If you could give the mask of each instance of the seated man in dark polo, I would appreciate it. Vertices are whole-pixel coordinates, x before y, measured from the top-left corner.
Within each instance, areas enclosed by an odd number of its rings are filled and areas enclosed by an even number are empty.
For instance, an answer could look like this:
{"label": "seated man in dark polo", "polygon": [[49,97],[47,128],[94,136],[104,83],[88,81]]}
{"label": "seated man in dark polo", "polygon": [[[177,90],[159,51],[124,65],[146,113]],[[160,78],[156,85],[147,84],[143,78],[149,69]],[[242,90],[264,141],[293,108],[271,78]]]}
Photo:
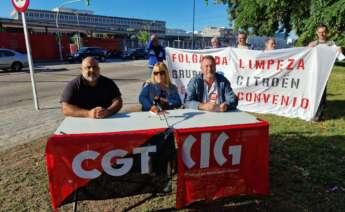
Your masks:
{"label": "seated man in dark polo", "polygon": [[211,56],[204,56],[201,62],[201,71],[198,75],[191,79],[187,87],[186,108],[210,111],[217,112],[224,112],[236,109],[238,102],[238,100],[231,87],[230,83],[223,75],[216,73],[216,66],[215,59]]}
{"label": "seated man in dark polo", "polygon": [[99,119],[108,117],[119,111],[122,106],[122,100],[120,91],[116,84],[110,79],[101,75],[100,74],[100,69],[96,60],[91,57],[87,57],[82,61],[81,68],[81,75],[80,75],[69,82],[65,88],[61,97],[62,106],[62,110],[65,116],[82,117],[86,117]]}

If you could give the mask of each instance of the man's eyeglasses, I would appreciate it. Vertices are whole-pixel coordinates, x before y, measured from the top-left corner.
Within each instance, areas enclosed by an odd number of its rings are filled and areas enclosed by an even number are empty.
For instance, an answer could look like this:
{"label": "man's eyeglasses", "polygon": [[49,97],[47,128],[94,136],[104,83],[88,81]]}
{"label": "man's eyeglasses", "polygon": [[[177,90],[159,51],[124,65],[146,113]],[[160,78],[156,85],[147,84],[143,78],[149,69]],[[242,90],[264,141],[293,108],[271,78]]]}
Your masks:
{"label": "man's eyeglasses", "polygon": [[164,71],[163,71],[159,72],[155,72],[153,73],[156,77],[159,73],[161,76],[166,74],[165,73]]}

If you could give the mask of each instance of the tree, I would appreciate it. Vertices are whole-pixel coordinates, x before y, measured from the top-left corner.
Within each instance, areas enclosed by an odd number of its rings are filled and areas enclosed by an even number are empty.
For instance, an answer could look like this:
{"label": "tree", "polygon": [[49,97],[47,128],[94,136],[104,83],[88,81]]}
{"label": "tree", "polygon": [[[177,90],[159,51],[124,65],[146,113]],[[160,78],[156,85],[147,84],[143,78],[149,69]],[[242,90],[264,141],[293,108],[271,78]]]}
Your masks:
{"label": "tree", "polygon": [[[334,40],[338,45],[345,46],[345,0],[213,0],[214,3],[219,3],[228,5],[229,20],[234,22],[236,32],[240,29],[248,32],[249,30],[256,35],[273,35],[276,31],[284,32],[286,36],[293,28],[299,37],[297,44],[300,45],[305,45],[316,38],[315,31],[317,26],[321,24],[326,25],[329,31],[329,39]],[[205,0],[207,4],[210,0]]]}
{"label": "tree", "polygon": [[78,44],[78,34],[74,34],[70,39],[70,42],[74,44]]}
{"label": "tree", "polygon": [[147,43],[149,41],[150,37],[150,35],[148,31],[144,30],[145,31],[139,31],[139,33],[137,35],[138,40],[142,42],[143,43]]}

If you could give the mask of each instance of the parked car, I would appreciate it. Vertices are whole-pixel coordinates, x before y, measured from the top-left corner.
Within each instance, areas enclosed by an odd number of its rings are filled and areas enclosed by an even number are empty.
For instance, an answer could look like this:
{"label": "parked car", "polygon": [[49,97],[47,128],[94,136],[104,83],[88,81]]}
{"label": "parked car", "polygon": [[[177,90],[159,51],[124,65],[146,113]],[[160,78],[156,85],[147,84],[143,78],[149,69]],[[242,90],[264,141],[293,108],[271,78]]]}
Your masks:
{"label": "parked car", "polygon": [[132,60],[139,59],[146,59],[147,57],[147,53],[145,49],[143,48],[138,48],[134,49],[128,49],[128,50],[123,52],[122,57],[122,59],[134,59]]}
{"label": "parked car", "polygon": [[122,56],[123,52],[120,50],[111,50],[107,52],[107,58],[116,58],[114,59],[118,58],[122,58]]}
{"label": "parked car", "polygon": [[93,57],[98,60],[103,62],[104,61],[106,60],[107,55],[107,51],[103,49],[96,47],[81,47],[76,53],[68,55],[68,60],[69,62],[73,62],[77,61],[80,62],[85,58],[89,56]]}
{"label": "parked car", "polygon": [[18,52],[10,49],[0,48],[0,69],[10,69],[15,71],[19,71],[22,70],[23,67],[27,67],[28,66],[27,55]]}

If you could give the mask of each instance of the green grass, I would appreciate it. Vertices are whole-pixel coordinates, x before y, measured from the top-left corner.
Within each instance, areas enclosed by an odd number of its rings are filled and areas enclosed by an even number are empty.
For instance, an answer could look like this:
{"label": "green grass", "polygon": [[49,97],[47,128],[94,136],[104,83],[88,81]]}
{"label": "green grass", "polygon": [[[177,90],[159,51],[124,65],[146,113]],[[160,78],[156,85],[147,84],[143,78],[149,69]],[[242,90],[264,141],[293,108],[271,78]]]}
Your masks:
{"label": "green grass", "polygon": [[[270,187],[272,194],[267,200],[272,205],[271,209],[280,209],[284,211],[300,211],[304,210],[311,211],[345,211],[345,82],[345,68],[335,67],[333,71],[328,85],[327,106],[325,113],[326,121],[318,123],[311,123],[296,119],[290,119],[268,115],[259,115],[260,118],[267,120],[270,124]],[[285,203],[291,204],[289,209],[284,206]]]}
{"label": "green grass", "polygon": [[[225,199],[212,203],[202,203],[196,204],[186,210],[228,211],[230,210],[243,211],[345,211],[345,67],[335,67],[328,84],[328,99],[326,112],[326,121],[318,123],[307,122],[297,119],[292,119],[270,115],[256,115],[262,119],[267,120],[270,124],[270,196],[258,199],[259,203],[232,206],[232,202],[247,200],[248,198]],[[31,143],[16,147],[0,154],[0,211],[51,211],[44,157],[45,138]],[[116,211],[127,208],[148,196],[139,194],[138,196],[104,201],[85,201],[80,204],[80,211]],[[140,211],[149,211],[161,209],[172,210],[174,206],[174,194],[165,196],[153,197],[133,210]],[[63,207],[61,211],[71,211],[71,204]]]}

